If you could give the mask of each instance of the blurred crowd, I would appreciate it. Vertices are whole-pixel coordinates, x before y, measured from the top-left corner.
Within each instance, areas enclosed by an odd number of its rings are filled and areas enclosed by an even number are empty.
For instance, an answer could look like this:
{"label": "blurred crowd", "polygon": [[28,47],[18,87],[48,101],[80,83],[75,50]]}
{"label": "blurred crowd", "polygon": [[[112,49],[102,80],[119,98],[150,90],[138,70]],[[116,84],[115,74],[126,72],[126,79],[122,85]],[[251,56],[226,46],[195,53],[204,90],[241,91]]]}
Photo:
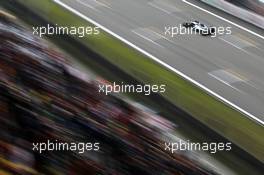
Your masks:
{"label": "blurred crowd", "polygon": [[[182,175],[186,174],[195,175],[215,174],[181,154],[170,154],[164,150],[163,137],[173,130],[173,124],[154,113],[148,112],[137,107],[131,103],[118,96],[104,96],[98,93],[98,85],[101,81],[90,79],[71,65],[62,54],[50,48],[49,44],[33,35],[1,14],[0,19],[0,136],[0,174],[40,174],[97,175]],[[32,143],[45,142],[49,140],[55,140],[65,142],[100,142],[100,151],[95,152],[91,151],[80,154],[75,152],[65,151],[45,152],[41,154],[32,150]]]}

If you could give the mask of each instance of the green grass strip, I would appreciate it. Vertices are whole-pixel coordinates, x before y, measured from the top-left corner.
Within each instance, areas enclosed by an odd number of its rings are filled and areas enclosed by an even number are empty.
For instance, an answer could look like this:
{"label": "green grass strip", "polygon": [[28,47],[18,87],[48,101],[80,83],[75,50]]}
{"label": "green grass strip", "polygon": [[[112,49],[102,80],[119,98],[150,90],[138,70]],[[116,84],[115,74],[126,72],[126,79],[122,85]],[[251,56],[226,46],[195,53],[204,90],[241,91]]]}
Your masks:
{"label": "green grass strip", "polygon": [[[167,84],[166,93],[162,94],[165,98],[177,106],[186,111],[198,120],[206,125],[221,135],[232,141],[262,162],[264,162],[264,127],[261,126],[225,104],[219,101],[202,90],[173,72],[160,65],[108,34],[102,31],[100,35],[88,36],[81,38],[75,37],[82,43],[102,56],[109,61],[117,66],[125,72],[129,74],[139,81],[150,84]],[[93,25],[82,19],[56,4],[50,0],[17,0],[47,20],[54,24],[57,24],[63,26],[93,26]]]}

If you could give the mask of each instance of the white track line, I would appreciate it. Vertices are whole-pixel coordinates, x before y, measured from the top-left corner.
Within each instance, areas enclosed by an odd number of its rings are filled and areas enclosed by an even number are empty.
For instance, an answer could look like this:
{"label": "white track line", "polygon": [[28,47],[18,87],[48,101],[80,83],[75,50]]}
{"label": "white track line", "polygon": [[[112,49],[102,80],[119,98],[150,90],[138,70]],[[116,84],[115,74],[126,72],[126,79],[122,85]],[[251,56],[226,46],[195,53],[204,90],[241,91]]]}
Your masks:
{"label": "white track line", "polygon": [[209,73],[207,74],[219,81],[228,86],[241,93],[245,93],[243,92],[237,88],[233,86],[229,83],[223,80],[215,75],[211,73]]}
{"label": "white track line", "polygon": [[155,4],[150,2],[149,4],[148,2],[149,5],[155,8],[164,12],[168,14],[170,14],[172,13],[160,7]]}
{"label": "white track line", "polygon": [[94,0],[96,3],[107,8],[111,9],[112,8],[108,5],[104,3],[97,1],[99,0]]}
{"label": "white track line", "polygon": [[249,55],[253,57],[256,57],[254,56],[256,55],[252,54],[244,49],[229,41],[223,38],[218,38],[221,40],[224,42],[225,42],[230,45],[236,48]]}
{"label": "white track line", "polygon": [[261,35],[255,32],[244,27],[233,22],[229,20],[214,13],[207,10],[192,3],[187,1],[188,0],[181,0],[185,3],[203,11],[220,19],[233,25],[241,29],[254,35],[262,39],[264,39],[264,36]]}
{"label": "white track line", "polygon": [[137,31],[132,30],[132,34],[133,33],[146,40],[160,47],[164,48],[164,47],[152,40],[145,36],[141,34],[136,32]]}
{"label": "white track line", "polygon": [[84,2],[81,0],[77,0],[75,1],[83,5],[96,11],[100,11],[98,10],[94,7],[89,4]]}
{"label": "white track line", "polygon": [[254,120],[262,125],[264,125],[264,121],[263,121],[256,117],[252,114],[248,112],[231,102],[226,99],[218,94],[214,92],[208,88],[194,80],[188,76],[169,65],[159,59],[151,54],[147,52],[130,42],[100,24],[88,17],[71,7],[64,3],[59,0],[53,0],[54,2],[58,4],[77,15],[82,18],[95,25],[99,27],[106,32],[110,34],[123,42],[147,56],[151,59],[162,65],[168,69],[176,73],[185,79],[191,82],[200,88],[204,90],[210,94],[214,96],[223,102],[231,106],[236,110],[244,114],[250,118],[250,119]]}

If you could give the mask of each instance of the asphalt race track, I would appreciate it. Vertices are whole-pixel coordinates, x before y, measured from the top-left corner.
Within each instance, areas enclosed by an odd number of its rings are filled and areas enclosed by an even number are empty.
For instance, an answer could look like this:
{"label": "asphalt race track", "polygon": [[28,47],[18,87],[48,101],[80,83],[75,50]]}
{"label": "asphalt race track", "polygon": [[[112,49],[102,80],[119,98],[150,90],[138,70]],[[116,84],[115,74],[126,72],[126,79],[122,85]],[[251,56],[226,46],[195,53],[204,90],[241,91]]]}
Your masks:
{"label": "asphalt race track", "polygon": [[[264,40],[257,36],[214,16],[192,6],[187,4],[181,0],[61,0],[61,1],[122,37],[180,71],[241,108],[255,116],[262,121],[264,120]],[[191,20],[198,20],[206,24],[214,26],[232,27],[232,35],[220,35],[214,38],[197,35],[178,35],[172,38],[165,34],[165,27],[172,26],[178,26],[182,23]],[[260,35],[264,36],[263,30],[257,28],[240,20],[208,6],[198,1],[192,0],[188,1],[219,15]]]}

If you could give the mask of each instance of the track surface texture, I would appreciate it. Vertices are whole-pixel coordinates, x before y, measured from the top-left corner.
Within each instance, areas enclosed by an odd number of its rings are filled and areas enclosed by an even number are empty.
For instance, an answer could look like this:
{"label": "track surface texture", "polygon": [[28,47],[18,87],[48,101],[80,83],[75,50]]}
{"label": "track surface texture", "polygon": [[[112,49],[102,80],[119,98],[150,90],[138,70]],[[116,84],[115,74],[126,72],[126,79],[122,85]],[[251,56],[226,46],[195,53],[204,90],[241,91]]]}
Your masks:
{"label": "track surface texture", "polygon": [[[223,20],[216,17],[180,0],[87,0],[60,0],[64,3],[109,29],[115,33],[146,51],[205,86],[246,111],[252,114],[262,121],[264,121],[264,40],[260,37],[253,34]],[[219,35],[215,38],[198,35],[178,35],[172,38],[165,34],[165,27],[172,26],[180,26],[184,21],[198,20],[210,26],[215,26],[232,27],[232,35]],[[264,36],[263,30],[257,28],[240,20],[208,6],[198,1],[189,0],[187,1],[216,14],[239,25],[256,33],[257,35]]]}

